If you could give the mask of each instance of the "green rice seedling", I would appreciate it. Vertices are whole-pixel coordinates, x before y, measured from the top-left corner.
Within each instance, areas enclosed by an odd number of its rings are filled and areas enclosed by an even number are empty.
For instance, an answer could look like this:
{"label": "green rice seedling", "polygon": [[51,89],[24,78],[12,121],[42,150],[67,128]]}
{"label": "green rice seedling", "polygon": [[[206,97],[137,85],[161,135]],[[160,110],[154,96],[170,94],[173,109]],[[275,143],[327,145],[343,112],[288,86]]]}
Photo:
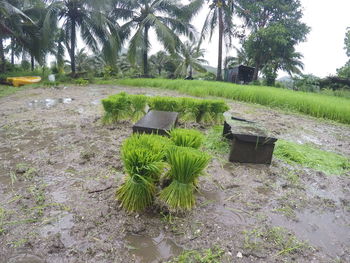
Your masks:
{"label": "green rice seedling", "polygon": [[219,123],[223,123],[224,117],[223,118],[223,113],[229,110],[229,106],[223,101],[216,100],[212,100],[210,103],[210,113],[213,119],[214,123],[218,124]]}
{"label": "green rice seedling", "polygon": [[179,92],[198,97],[205,97],[212,96],[219,97],[252,103],[298,112],[320,118],[332,120],[347,124],[350,124],[350,104],[348,98],[325,95],[324,94],[310,93],[285,89],[270,87],[247,85],[238,85],[230,83],[220,82],[193,80],[195,81],[178,80],[152,79],[124,79],[113,82],[117,84],[141,87],[155,87],[163,89],[175,90]]}
{"label": "green rice seedling", "polygon": [[197,100],[190,98],[183,98],[182,101],[182,106],[183,112],[180,117],[181,119],[182,120],[186,122],[187,121],[195,121],[197,120],[198,112],[198,100]]}
{"label": "green rice seedling", "polygon": [[197,149],[200,148],[203,142],[204,137],[200,132],[196,130],[184,129],[174,129],[169,133],[170,137],[170,138],[174,143],[177,146],[189,147]]}
{"label": "green rice seedling", "polygon": [[327,174],[338,175],[343,174],[350,171],[350,161],[345,157],[341,155],[334,153],[325,151],[318,149],[306,144],[300,144],[282,140],[279,140],[276,145],[274,156],[291,164],[299,164],[305,167],[311,168],[316,170],[325,172]]}
{"label": "green rice seedling", "polygon": [[106,123],[113,123],[128,118],[131,114],[132,110],[131,109],[131,103],[126,93],[123,92],[116,95],[111,96],[106,99],[103,99],[102,102],[105,112],[105,117],[104,115],[103,122]]}
{"label": "green rice seedling", "polygon": [[133,96],[129,96],[131,104],[132,110],[132,119],[135,123],[136,122],[142,118],[146,113],[145,110],[147,105],[148,99],[146,96],[142,95],[131,95]]}
{"label": "green rice seedling", "polygon": [[211,102],[208,100],[203,100],[202,102],[198,104],[198,111],[197,122],[200,123],[200,122],[208,124],[213,124],[214,122],[214,120],[211,113]]}
{"label": "green rice seedling", "polygon": [[163,157],[159,154],[156,154],[143,148],[139,149],[123,149],[123,153],[122,157],[125,171],[128,175],[125,181],[117,191],[117,198],[121,203],[122,207],[131,212],[134,211],[139,211],[151,204],[155,193],[155,182],[159,177],[164,167],[164,162],[160,159]]}
{"label": "green rice seedling", "polygon": [[124,142],[122,148],[122,156],[126,156],[128,152],[132,149],[144,149],[157,156],[158,160],[165,160],[165,155],[167,150],[170,146],[174,144],[168,137],[161,136],[153,134],[134,134],[126,140]]}
{"label": "green rice seedling", "polygon": [[181,100],[182,99],[170,97],[161,97],[157,96],[150,99],[149,105],[152,110],[167,111],[179,112],[181,113],[183,112]]}
{"label": "green rice seedling", "polygon": [[195,204],[194,192],[196,179],[201,175],[208,164],[210,159],[210,156],[197,150],[191,148],[174,146],[169,149],[167,153],[167,160],[171,167],[167,176],[172,180],[171,184],[160,192],[160,199],[164,201],[168,205],[170,209],[175,211],[184,210],[190,210]]}

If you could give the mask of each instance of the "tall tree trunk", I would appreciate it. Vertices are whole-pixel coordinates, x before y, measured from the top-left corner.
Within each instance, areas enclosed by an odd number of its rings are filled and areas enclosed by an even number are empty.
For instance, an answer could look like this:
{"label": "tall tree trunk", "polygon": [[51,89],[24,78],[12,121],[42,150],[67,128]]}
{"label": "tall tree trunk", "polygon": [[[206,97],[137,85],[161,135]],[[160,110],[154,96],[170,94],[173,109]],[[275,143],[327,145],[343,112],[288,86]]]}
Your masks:
{"label": "tall tree trunk", "polygon": [[159,76],[161,76],[162,68],[160,67],[158,67],[158,72]]}
{"label": "tall tree trunk", "polygon": [[223,20],[222,7],[220,6],[219,5],[218,9],[219,35],[218,60],[217,73],[216,80],[218,81],[222,81],[222,61],[223,43],[223,35],[224,27]]}
{"label": "tall tree trunk", "polygon": [[11,38],[11,64],[14,65],[14,38]]}
{"label": "tall tree trunk", "polygon": [[253,81],[259,80],[258,79],[260,65],[259,63],[255,63],[255,67],[253,77]]}
{"label": "tall tree trunk", "polygon": [[76,39],[76,22],[74,18],[72,18],[71,24],[72,22],[71,29],[71,44],[70,51],[71,65],[72,77],[75,77],[76,73],[75,53]]}
{"label": "tall tree trunk", "polygon": [[144,32],[144,38],[143,55],[143,73],[144,77],[148,77],[148,36],[149,26],[147,25],[145,25]]}
{"label": "tall tree trunk", "polygon": [[35,60],[33,55],[31,55],[31,71],[34,71],[35,67]]}
{"label": "tall tree trunk", "polygon": [[192,66],[190,66],[189,71],[189,78],[192,79],[193,77],[192,78],[193,74],[193,70]]}
{"label": "tall tree trunk", "polygon": [[0,58],[1,62],[0,67],[0,72],[5,72],[6,68],[6,63],[4,51],[3,40],[4,39],[0,38]]}

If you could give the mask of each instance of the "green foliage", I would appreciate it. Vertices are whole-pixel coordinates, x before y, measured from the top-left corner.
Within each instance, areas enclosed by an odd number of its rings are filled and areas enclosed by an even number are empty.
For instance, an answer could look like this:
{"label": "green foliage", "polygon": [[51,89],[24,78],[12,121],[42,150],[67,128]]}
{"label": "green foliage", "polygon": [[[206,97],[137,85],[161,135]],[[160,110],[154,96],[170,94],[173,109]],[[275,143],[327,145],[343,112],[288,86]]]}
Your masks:
{"label": "green foliage", "polygon": [[140,211],[152,204],[156,195],[157,185],[167,163],[170,168],[165,178],[172,180],[170,184],[160,192],[159,196],[173,211],[186,210],[190,209],[195,205],[194,192],[195,186],[197,179],[202,173],[207,166],[210,159],[209,155],[192,148],[175,146],[173,142],[169,138],[156,135],[141,134],[134,134],[123,143],[121,153],[126,175],[125,182],[117,189],[117,199],[121,202],[121,206],[130,212],[135,211]]}
{"label": "green foliage", "polygon": [[223,137],[222,135],[223,131],[223,127],[221,126],[213,126],[208,132],[205,138],[203,145],[206,150],[215,155],[227,155],[229,152],[230,147],[229,140]]}
{"label": "green foliage", "polygon": [[143,87],[155,87],[165,89],[174,90],[194,96],[203,97],[213,96],[259,104],[273,107],[295,111],[316,117],[338,121],[338,122],[350,124],[350,106],[348,99],[328,96],[320,94],[299,92],[285,89],[281,89],[270,87],[244,85],[237,85],[230,83],[199,81],[152,79],[125,79],[115,81],[116,84]]}
{"label": "green foliage", "polygon": [[215,248],[206,249],[201,251],[195,250],[191,250],[183,252],[182,254],[168,262],[169,263],[221,263],[221,260],[224,253],[224,250],[218,247],[213,247]]}
{"label": "green foliage", "polygon": [[282,140],[279,140],[276,145],[276,148],[274,152],[274,156],[291,164],[297,164],[333,175],[338,175],[343,174],[350,171],[350,162],[347,158],[335,153],[323,151],[306,144],[299,144],[286,141]]}
{"label": "green foliage", "polygon": [[171,143],[169,139],[154,135],[142,135],[136,134],[127,139],[123,144],[121,152],[125,170],[127,174],[125,181],[117,191],[117,198],[121,203],[122,207],[131,212],[134,211],[141,211],[152,203],[156,190],[156,183],[159,179],[165,165],[164,161],[165,151]]}
{"label": "green foliage", "polygon": [[165,97],[155,96],[157,97],[148,97],[144,95],[129,95],[125,93],[118,93],[120,94],[110,96],[107,99],[101,100],[105,111],[104,122],[107,123],[117,122],[121,120],[131,118],[135,121],[139,120],[145,113],[145,109],[147,105],[153,110],[179,112],[181,118],[185,121],[194,121],[208,123],[208,124],[221,122],[223,117],[223,113],[229,109],[226,103],[220,100],[205,100],[189,98]]}
{"label": "green foliage", "polygon": [[204,100],[189,98],[165,97],[154,97],[150,98],[149,105],[151,109],[163,111],[174,111],[180,113],[180,118],[185,121],[190,120],[194,120],[199,123],[201,122],[209,124],[213,124],[221,122],[223,117],[223,113],[229,109],[228,105],[224,101],[218,100]]}
{"label": "green foliage", "polygon": [[85,79],[81,78],[77,79],[73,82],[77,85],[82,86],[87,86],[89,83],[89,81]]}
{"label": "green foliage", "polygon": [[167,153],[167,161],[170,165],[170,170],[167,175],[172,180],[171,184],[160,192],[160,199],[164,201],[168,205],[170,209],[175,211],[184,210],[190,210],[195,205],[194,192],[196,180],[203,172],[203,171],[207,166],[210,160],[210,156],[197,150],[191,148],[174,146],[175,147],[170,147]]}
{"label": "green foliage", "polygon": [[295,90],[307,92],[318,92],[320,89],[320,79],[313,75],[301,75],[301,76],[293,78],[293,89]]}
{"label": "green foliage", "polygon": [[121,120],[125,119],[131,116],[131,103],[128,95],[124,92],[114,95],[102,100],[102,104],[104,108],[105,112],[105,114],[103,120],[104,123],[110,123],[117,122]]}
{"label": "green foliage", "polygon": [[203,141],[203,136],[200,132],[196,130],[182,129],[174,129],[169,133],[170,137],[170,138],[174,143],[177,146],[189,147],[197,149],[202,145]]}

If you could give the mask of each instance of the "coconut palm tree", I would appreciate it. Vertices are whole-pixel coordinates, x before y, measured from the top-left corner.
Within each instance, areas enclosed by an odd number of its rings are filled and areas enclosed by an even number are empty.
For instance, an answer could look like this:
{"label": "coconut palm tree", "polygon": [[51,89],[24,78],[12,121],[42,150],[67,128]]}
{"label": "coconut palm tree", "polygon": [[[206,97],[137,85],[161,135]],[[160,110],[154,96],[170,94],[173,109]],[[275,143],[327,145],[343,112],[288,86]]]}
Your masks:
{"label": "coconut palm tree", "polygon": [[19,7],[22,1],[9,0],[5,1],[6,0],[0,0],[0,61],[1,59],[0,71],[3,72],[5,71],[6,60],[5,59],[4,43],[3,43],[5,39],[12,38],[17,40],[21,40],[21,33],[22,27],[21,29],[23,23],[32,23],[32,21],[25,13],[21,11]]}
{"label": "coconut palm tree", "polygon": [[105,52],[110,52],[111,57],[116,56],[117,51],[120,47],[120,43],[117,32],[117,26],[115,22],[113,23],[109,20],[106,14],[106,8],[107,1],[81,0],[56,0],[50,9],[50,16],[56,16],[61,23],[63,23],[62,28],[65,31],[67,40],[66,45],[70,58],[72,75],[75,76],[76,70],[76,65],[75,58],[77,42],[77,31],[81,32],[81,37],[85,44],[95,52],[98,52],[102,45]]}
{"label": "coconut palm tree", "polygon": [[194,28],[189,22],[193,15],[197,13],[201,7],[203,0],[196,0],[186,6],[181,5],[179,1],[167,0],[143,0],[139,1],[133,0],[113,0],[113,14],[116,19],[123,19],[127,21],[121,28],[121,35],[125,40],[131,38],[129,43],[128,56],[131,63],[134,63],[140,48],[142,55],[143,73],[144,77],[149,75],[148,60],[148,53],[151,46],[149,37],[150,29],[154,29],[158,40],[162,43],[166,51],[173,54],[180,44],[179,35],[186,35],[192,39],[194,36]]}
{"label": "coconut palm tree", "polygon": [[164,70],[165,65],[169,60],[170,59],[167,53],[163,51],[160,51],[155,54],[151,56],[149,60],[150,60],[151,65],[153,65],[155,69],[156,69],[159,76],[161,76],[162,72],[163,68]]}
{"label": "coconut palm tree", "polygon": [[222,78],[222,64],[223,50],[223,46],[224,38],[226,41],[226,45],[229,46],[231,45],[231,41],[235,31],[235,27],[233,23],[233,0],[208,0],[210,3],[210,10],[206,18],[201,32],[201,37],[199,43],[200,45],[205,38],[209,33],[209,40],[211,41],[214,31],[218,28],[218,44],[219,42],[218,51],[218,56],[217,75],[216,79],[221,82]]}
{"label": "coconut palm tree", "polygon": [[188,77],[187,75],[186,79],[193,79],[193,69],[200,72],[206,72],[206,69],[201,65],[204,64],[208,64],[208,62],[204,59],[203,58],[205,53],[204,49],[200,49],[196,43],[192,42],[186,42],[180,46],[180,50],[178,54],[179,59],[180,63],[176,70],[176,75],[186,75],[188,72]]}

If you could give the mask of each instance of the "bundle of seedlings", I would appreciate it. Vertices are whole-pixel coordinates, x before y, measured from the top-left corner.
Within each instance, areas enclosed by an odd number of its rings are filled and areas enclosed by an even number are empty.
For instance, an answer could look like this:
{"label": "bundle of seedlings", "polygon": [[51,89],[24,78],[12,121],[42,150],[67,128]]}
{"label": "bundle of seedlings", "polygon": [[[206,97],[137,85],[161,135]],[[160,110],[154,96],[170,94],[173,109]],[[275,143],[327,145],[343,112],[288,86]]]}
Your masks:
{"label": "bundle of seedlings", "polygon": [[170,170],[166,176],[170,178],[171,182],[170,185],[163,189],[159,194],[160,199],[166,203],[170,210],[175,211],[191,210],[195,204],[194,191],[196,187],[196,182],[199,177],[207,166],[210,160],[210,156],[198,150],[192,148],[173,146],[168,149],[167,154],[167,160],[170,165]]}
{"label": "bundle of seedlings", "polygon": [[102,100],[102,104],[105,111],[105,114],[103,118],[103,122],[106,123],[112,123],[129,118],[130,117],[131,107],[131,103],[129,99],[127,93],[123,92],[116,95],[113,95],[107,98]]}
{"label": "bundle of seedlings", "polygon": [[129,95],[130,100],[131,104],[132,111],[131,116],[132,114],[132,121],[135,122],[136,122],[142,118],[146,113],[146,107],[148,103],[148,97],[143,95]]}
{"label": "bundle of seedlings", "polygon": [[101,100],[105,111],[104,122],[109,123],[117,122],[124,119],[131,119],[135,122],[144,116],[146,107],[149,106],[151,110],[178,112],[180,114],[180,118],[184,121],[194,121],[209,124],[217,123],[222,120],[223,113],[228,110],[228,106],[224,101],[218,100],[208,100],[189,98],[165,97],[161,97],[159,96],[150,98],[144,95],[129,95],[124,92],[110,96],[107,99]]}
{"label": "bundle of seedlings", "polygon": [[203,143],[204,137],[199,131],[191,129],[181,129],[177,128],[179,129],[174,129],[169,132],[169,136],[170,138],[176,146],[188,147],[192,148],[199,149]]}
{"label": "bundle of seedlings", "polygon": [[148,206],[152,204],[156,191],[156,184],[159,180],[159,178],[165,167],[165,152],[169,147],[171,141],[167,138],[155,135],[137,135],[132,136],[125,141],[122,147],[122,159],[125,171],[127,175],[124,182],[117,191],[117,199],[121,202],[121,206],[130,212],[143,210]]}

